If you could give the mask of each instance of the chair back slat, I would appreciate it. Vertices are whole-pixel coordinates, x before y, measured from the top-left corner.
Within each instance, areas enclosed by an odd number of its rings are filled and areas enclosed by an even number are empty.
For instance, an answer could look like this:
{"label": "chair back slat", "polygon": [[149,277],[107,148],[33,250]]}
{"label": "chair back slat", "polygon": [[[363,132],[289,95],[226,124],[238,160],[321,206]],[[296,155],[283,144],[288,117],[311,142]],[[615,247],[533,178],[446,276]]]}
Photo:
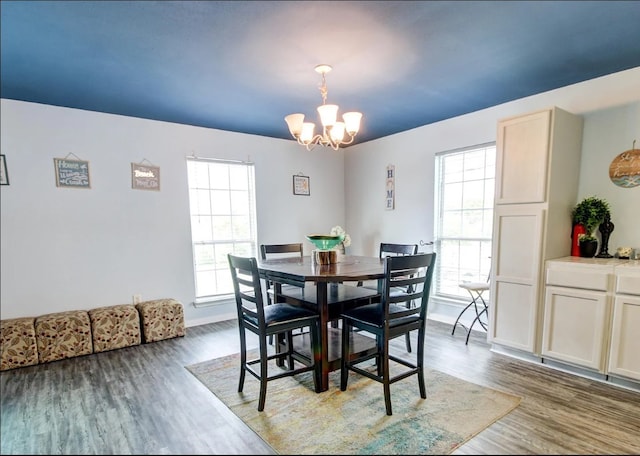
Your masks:
{"label": "chair back slat", "polygon": [[[436,253],[422,253],[413,255],[391,256],[385,258],[385,276],[380,304],[383,308],[384,316],[384,321],[388,323],[395,319],[402,318],[412,315],[420,315],[420,318],[426,318],[427,309]],[[390,312],[390,304],[404,303],[411,300],[415,304],[402,311]],[[391,295],[392,290],[399,287],[406,287],[408,292],[398,295]]]}
{"label": "chair back slat", "polygon": [[297,253],[302,259],[303,255],[303,243],[289,243],[287,244],[260,244],[261,259],[265,261],[268,257],[268,255],[276,258],[276,254],[278,257],[287,256],[291,256],[286,254],[290,254]]}
{"label": "chair back slat", "polygon": [[379,250],[379,257],[383,258],[387,256],[408,255],[415,255],[418,251],[418,244],[408,244],[386,243],[380,243]]}
{"label": "chair back slat", "polygon": [[236,307],[239,321],[245,320],[245,315],[258,319],[259,326],[265,326],[264,303],[259,273],[256,259],[236,256],[228,254],[228,258],[235,295]]}

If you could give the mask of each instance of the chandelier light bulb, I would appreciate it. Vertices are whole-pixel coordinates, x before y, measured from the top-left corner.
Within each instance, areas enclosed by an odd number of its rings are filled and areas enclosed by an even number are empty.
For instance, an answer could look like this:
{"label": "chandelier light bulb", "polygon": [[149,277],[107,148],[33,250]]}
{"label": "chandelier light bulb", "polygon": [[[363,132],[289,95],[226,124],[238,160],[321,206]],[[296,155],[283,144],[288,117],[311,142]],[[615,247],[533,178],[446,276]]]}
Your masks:
{"label": "chandelier light bulb", "polygon": [[298,113],[294,113],[296,114],[291,114],[285,117],[285,121],[286,121],[289,128],[291,134],[296,138],[300,136],[302,130],[302,126],[304,121],[304,114]]}
{"label": "chandelier light bulb", "polygon": [[330,104],[324,104],[316,108],[320,116],[323,127],[330,127],[334,125],[336,121],[338,109],[338,105]]}
{"label": "chandelier light bulb", "polygon": [[362,113],[358,112],[348,112],[343,115],[343,117],[347,132],[350,136],[354,136],[358,133],[362,116]]}
{"label": "chandelier light bulb", "polygon": [[343,142],[344,137],[345,127],[345,123],[343,122],[336,122],[333,126],[330,131],[331,138],[334,142],[339,143]]}
{"label": "chandelier light bulb", "polygon": [[314,137],[315,124],[310,122],[305,122],[302,124],[302,128],[300,136],[300,141],[306,145],[306,144],[310,144]]}

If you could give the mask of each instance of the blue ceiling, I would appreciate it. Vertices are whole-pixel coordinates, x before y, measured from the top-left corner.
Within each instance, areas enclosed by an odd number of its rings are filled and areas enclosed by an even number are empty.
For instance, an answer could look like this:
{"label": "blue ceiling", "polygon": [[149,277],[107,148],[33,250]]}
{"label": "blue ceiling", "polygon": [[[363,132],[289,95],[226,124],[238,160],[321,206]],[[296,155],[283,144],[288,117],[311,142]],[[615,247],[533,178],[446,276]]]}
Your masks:
{"label": "blue ceiling", "polygon": [[328,102],[340,105],[340,113],[352,110],[363,111],[362,129],[355,142],[360,143],[604,75],[640,66],[640,1],[449,1],[92,1],[0,1],[1,26],[0,97],[5,98],[273,137],[291,139],[283,116],[300,111],[317,124],[316,106],[321,104],[320,77],[313,68],[322,62],[334,66],[327,76]]}

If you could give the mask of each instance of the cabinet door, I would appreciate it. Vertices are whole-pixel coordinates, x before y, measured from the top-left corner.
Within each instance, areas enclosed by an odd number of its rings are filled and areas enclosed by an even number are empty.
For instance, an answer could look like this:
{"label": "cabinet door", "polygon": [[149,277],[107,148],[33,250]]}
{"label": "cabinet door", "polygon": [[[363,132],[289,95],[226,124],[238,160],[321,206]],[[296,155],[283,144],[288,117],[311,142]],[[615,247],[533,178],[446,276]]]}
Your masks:
{"label": "cabinet door", "polygon": [[547,177],[547,166],[549,158],[551,115],[550,109],[499,122],[497,134],[496,191],[496,204],[508,204],[546,202]]}
{"label": "cabinet door", "polygon": [[637,380],[640,380],[640,340],[638,337],[638,328],[640,328],[640,297],[631,296],[617,295],[615,299],[612,327],[610,355],[609,358],[608,373],[615,374]]}
{"label": "cabinet door", "polygon": [[541,258],[541,241],[543,234],[543,224],[545,211],[538,205],[496,206],[494,213],[494,227],[492,255],[492,267],[489,340],[495,343],[532,353],[536,352],[539,291],[539,281]]}
{"label": "cabinet door", "polygon": [[547,286],[545,294],[545,302],[542,352],[543,356],[604,372],[605,345],[609,320],[609,294],[602,292],[570,288]]}

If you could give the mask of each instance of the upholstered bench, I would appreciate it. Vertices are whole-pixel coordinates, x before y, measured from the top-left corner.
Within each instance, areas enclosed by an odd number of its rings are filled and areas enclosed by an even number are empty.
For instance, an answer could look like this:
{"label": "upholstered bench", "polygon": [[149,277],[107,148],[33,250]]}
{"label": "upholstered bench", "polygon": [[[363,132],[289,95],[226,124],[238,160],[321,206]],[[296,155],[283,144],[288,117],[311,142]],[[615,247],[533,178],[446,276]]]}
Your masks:
{"label": "upholstered bench", "polygon": [[35,330],[38,350],[39,362],[44,363],[82,355],[91,354],[93,350],[90,319],[87,311],[71,311],[48,314],[37,317],[35,321]]}
{"label": "upholstered bench", "polygon": [[91,324],[91,329],[93,341],[93,352],[95,353],[117,349],[141,344],[140,316],[134,305],[127,304],[95,308],[88,311]]}
{"label": "upholstered bench", "polygon": [[1,346],[0,365],[0,371],[1,371],[38,364],[39,361],[36,341],[35,326],[35,317],[21,318],[9,319],[0,321],[0,342]]}
{"label": "upholstered bench", "polygon": [[182,304],[174,299],[157,299],[143,302],[135,305],[140,315],[142,330],[143,342],[147,343],[172,338],[185,336],[184,313]]}

